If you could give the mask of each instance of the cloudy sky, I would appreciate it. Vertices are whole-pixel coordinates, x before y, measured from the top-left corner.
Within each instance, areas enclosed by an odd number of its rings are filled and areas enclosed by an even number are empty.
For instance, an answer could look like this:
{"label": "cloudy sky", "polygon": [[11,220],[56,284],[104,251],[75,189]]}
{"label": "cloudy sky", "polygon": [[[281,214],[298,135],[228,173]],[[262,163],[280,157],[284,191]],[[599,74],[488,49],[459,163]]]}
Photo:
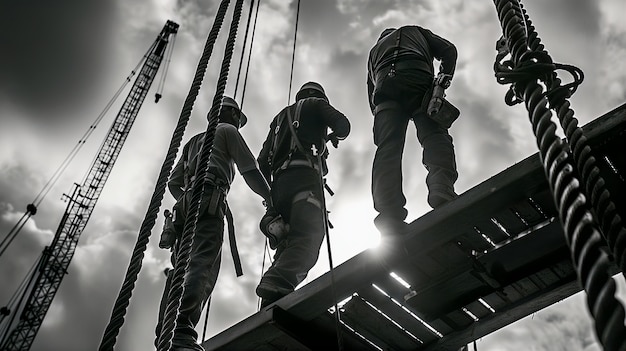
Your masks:
{"label": "cloudy sky", "polygon": [[[116,297],[174,127],[187,93],[219,1],[133,0],[92,1],[74,0],[17,2],[0,0],[0,238],[4,238],[134,67],[169,18],[180,25],[161,103],[153,103],[154,85],[145,102],[76,251],[73,261],[31,350],[96,350]],[[375,216],[368,187],[374,148],[371,135],[372,118],[367,105],[365,79],[367,53],[383,28],[419,23],[455,43],[459,52],[456,75],[447,96],[463,113],[452,129],[460,175],[456,188],[460,194],[537,151],[524,107],[504,104],[506,88],[497,84],[493,76],[494,46],[501,32],[492,1],[434,0],[328,0],[302,1],[292,91],[288,97],[296,1],[262,0],[243,108],[251,120],[242,132],[253,152],[258,154],[271,119],[307,80],[316,80],[324,86],[332,104],[352,120],[353,132],[338,150],[331,149],[328,183],[337,194],[327,201],[335,229],[331,230],[334,262],[338,264],[375,244],[380,237],[370,221]],[[525,4],[538,33],[555,61],[575,65],[585,72],[586,80],[570,101],[582,125],[625,102],[626,94],[626,25],[620,18],[626,11],[626,3],[620,0],[525,0]],[[263,238],[256,229],[263,210],[260,200],[238,176],[228,197],[235,216],[245,275],[236,280],[227,245],[211,312],[208,333],[209,337],[257,311],[254,291],[263,267]],[[66,204],[60,200],[75,182],[81,182],[125,95],[118,102],[40,206],[38,214],[30,220],[0,260],[0,305],[6,304],[54,234]],[[598,350],[583,296],[579,294],[478,341],[480,350]],[[156,226],[116,349],[120,350],[150,350],[169,252],[157,248],[161,220]],[[428,212],[420,148],[410,127],[405,158],[405,184],[410,221]],[[184,140],[205,129],[205,116],[213,97],[228,20],[216,48]],[[316,266],[307,282],[329,270],[324,249]],[[235,57],[226,93],[234,95],[239,58]],[[241,48],[245,24],[245,16],[238,37]],[[172,206],[172,198],[166,195],[164,207]],[[241,102],[241,83],[236,99]]]}

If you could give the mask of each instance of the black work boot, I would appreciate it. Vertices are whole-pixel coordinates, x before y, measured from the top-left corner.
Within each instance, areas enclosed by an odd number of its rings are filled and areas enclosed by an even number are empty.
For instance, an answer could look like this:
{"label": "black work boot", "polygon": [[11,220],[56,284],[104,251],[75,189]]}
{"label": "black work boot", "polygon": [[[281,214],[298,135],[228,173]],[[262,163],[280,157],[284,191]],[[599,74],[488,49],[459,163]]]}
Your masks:
{"label": "black work boot", "polygon": [[261,281],[257,287],[256,292],[257,296],[261,297],[261,308],[266,307],[275,302],[289,293],[266,282]]}
{"label": "black work boot", "polygon": [[429,186],[429,193],[427,199],[427,201],[432,208],[436,209],[453,200],[459,197],[459,195],[455,193],[453,187],[441,184],[433,184]]}
{"label": "black work boot", "polygon": [[377,228],[383,235],[390,236],[400,235],[405,234],[408,228],[408,224],[404,220],[380,214],[374,219],[374,223]]}

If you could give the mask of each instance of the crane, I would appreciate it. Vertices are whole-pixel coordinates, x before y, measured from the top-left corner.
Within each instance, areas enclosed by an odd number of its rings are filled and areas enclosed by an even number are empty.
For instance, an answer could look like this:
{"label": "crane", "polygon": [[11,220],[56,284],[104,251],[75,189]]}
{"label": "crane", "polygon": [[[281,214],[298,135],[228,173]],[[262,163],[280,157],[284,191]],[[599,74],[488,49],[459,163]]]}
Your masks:
{"label": "crane", "polygon": [[[165,56],[168,43],[175,38],[179,25],[168,20],[156,39],[142,59],[143,63],[129,94],[120,109],[82,184],[76,184],[71,195],[66,195],[68,202],[66,209],[50,245],[45,247],[38,263],[30,278],[29,289],[25,289],[20,303],[28,296],[23,306],[19,320],[13,329],[1,337],[0,350],[29,350],[72,260],[80,237],[91,215],[124,143]],[[156,97],[157,103],[161,95],[157,93]]]}

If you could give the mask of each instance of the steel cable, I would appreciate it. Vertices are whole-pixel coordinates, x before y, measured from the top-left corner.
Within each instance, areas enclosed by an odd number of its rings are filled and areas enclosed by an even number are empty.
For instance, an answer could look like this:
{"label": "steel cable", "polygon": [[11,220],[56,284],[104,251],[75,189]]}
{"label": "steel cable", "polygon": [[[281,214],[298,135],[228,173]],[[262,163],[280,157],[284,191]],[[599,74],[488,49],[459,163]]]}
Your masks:
{"label": "steel cable", "polygon": [[218,116],[228,77],[230,63],[232,58],[239,20],[241,16],[243,0],[237,0],[234,10],[226,46],[213,103],[209,113],[209,121],[201,149],[194,181],[192,183],[192,193],[188,211],[186,215],[184,229],[179,244],[170,290],[168,294],[167,305],[157,349],[161,351],[168,351],[171,347],[176,321],[178,317],[181,300],[184,290],[184,276],[189,264],[189,258],[193,244],[193,238],[197,222],[200,202],[206,189],[206,183],[204,182],[218,121]]}
{"label": "steel cable", "polygon": [[[513,84],[506,97],[507,103],[525,102],[537,142],[542,163],[558,210],[572,258],[580,282],[587,295],[587,304],[595,323],[596,335],[605,350],[626,350],[626,330],[624,323],[625,312],[623,307],[615,297],[616,285],[609,274],[610,257],[606,249],[606,243],[601,234],[596,220],[583,193],[579,172],[575,166],[567,144],[556,136],[556,126],[551,120],[552,113],[548,107],[548,98],[538,80],[552,75],[546,68],[554,65],[538,40],[534,31],[517,0],[493,0],[502,26],[503,34],[511,56],[511,61],[498,63],[506,55],[504,50],[499,51],[494,65],[498,82],[508,81]],[[527,46],[532,41],[532,47]]]}
{"label": "steel cable", "polygon": [[183,135],[191,115],[193,107],[207,69],[209,59],[221,27],[229,2],[228,0],[223,0],[218,10],[211,30],[209,34],[201,57],[198,64],[189,92],[183,105],[177,125],[173,133],[167,155],[160,171],[148,209],[139,231],[137,242],[134,248],[125,278],[113,308],[111,318],[105,330],[99,349],[100,351],[113,350],[120,329],[123,324],[126,313],[139,272],[141,270],[143,257],[163,199],[168,179],[181,143]]}

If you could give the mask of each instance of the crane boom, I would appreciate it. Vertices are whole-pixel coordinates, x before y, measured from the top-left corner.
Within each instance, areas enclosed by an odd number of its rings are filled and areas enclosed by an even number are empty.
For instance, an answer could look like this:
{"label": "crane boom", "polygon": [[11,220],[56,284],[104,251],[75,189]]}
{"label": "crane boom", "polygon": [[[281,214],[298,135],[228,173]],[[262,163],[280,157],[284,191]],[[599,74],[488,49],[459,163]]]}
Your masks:
{"label": "crane boom", "polygon": [[33,273],[37,276],[16,326],[2,342],[0,350],[29,350],[74,255],[80,236],[88,221],[105,184],[150,87],[163,60],[170,37],[176,34],[179,26],[172,21],[168,21],[144,57],[144,62],[132,87],[105,139],[82,185],[77,185],[69,199],[67,207],[50,246],[45,247],[37,272]]}

